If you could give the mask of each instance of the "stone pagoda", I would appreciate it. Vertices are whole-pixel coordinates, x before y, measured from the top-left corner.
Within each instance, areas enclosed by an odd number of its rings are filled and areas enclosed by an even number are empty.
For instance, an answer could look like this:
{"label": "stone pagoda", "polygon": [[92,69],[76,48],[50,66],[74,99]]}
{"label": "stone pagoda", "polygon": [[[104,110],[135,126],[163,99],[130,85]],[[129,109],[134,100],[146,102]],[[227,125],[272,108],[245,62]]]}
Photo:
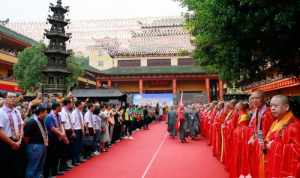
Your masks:
{"label": "stone pagoda", "polygon": [[55,5],[51,3],[49,7],[53,14],[48,16],[47,20],[51,25],[50,31],[46,29],[44,34],[49,41],[49,45],[44,52],[48,59],[48,63],[46,67],[43,71],[45,77],[43,82],[42,89],[43,93],[52,94],[66,94],[67,90],[66,81],[66,77],[71,74],[67,69],[67,64],[66,59],[71,55],[71,51],[66,49],[66,43],[71,37],[71,33],[65,33],[65,27],[70,24],[70,19],[65,19],[65,15],[69,10],[69,6],[63,7],[61,0],[57,0],[57,4]]}

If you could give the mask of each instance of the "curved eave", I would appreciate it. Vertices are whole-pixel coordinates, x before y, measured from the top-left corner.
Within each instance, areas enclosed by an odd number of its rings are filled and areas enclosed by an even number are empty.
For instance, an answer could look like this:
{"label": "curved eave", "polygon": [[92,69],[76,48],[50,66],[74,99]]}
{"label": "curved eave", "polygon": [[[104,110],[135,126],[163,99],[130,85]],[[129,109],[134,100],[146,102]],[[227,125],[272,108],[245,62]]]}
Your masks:
{"label": "curved eave", "polygon": [[48,49],[43,52],[46,54],[61,54],[67,57],[71,55],[71,53],[70,52],[66,52],[61,50],[50,50]]}
{"label": "curved eave", "polygon": [[68,9],[61,6],[50,6],[50,9],[53,11],[62,11],[63,13],[67,13],[68,11]]}
{"label": "curved eave", "polygon": [[33,46],[34,44],[38,44],[36,43],[38,42],[28,37],[14,31],[2,25],[0,25],[0,34],[4,37],[10,40],[15,42],[16,43],[21,45],[27,47]]}
{"label": "curved eave", "polygon": [[209,74],[214,75],[214,73],[210,73],[202,68],[198,66],[167,66],[163,67],[130,67],[116,68],[112,68],[107,70],[101,71],[100,75],[101,73],[102,75],[119,76],[127,76],[146,75],[176,75],[195,74],[202,74],[206,75]]}
{"label": "curved eave", "polygon": [[70,23],[68,21],[62,20],[52,18],[48,18],[46,19],[50,22],[49,23],[53,24],[54,23],[60,23],[64,25],[68,25]]}
{"label": "curved eave", "polygon": [[249,93],[255,91],[260,90],[266,92],[268,92],[276,90],[284,89],[297,86],[300,86],[300,77],[289,77],[291,78],[286,78],[271,82],[263,84],[257,85],[258,86],[248,87],[243,89],[244,91]]}
{"label": "curved eave", "polygon": [[46,32],[45,35],[48,39],[50,39],[58,37],[64,39],[65,39],[65,41],[69,40],[70,37],[65,35],[60,34],[60,33]]}
{"label": "curved eave", "polygon": [[53,72],[53,73],[57,72],[55,73],[61,73],[70,74],[72,73],[67,70],[68,69],[58,68],[45,68],[45,69],[41,71],[44,73]]}

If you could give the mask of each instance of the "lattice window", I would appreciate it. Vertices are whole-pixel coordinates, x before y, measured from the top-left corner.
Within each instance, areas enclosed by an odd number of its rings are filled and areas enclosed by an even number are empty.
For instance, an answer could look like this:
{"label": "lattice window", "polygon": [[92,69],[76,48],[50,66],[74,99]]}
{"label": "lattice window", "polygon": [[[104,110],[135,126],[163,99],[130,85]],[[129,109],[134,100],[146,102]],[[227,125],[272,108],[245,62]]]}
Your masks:
{"label": "lattice window", "polygon": [[171,66],[171,59],[148,59],[147,62],[147,66]]}
{"label": "lattice window", "polygon": [[141,66],[141,61],[139,60],[118,60],[118,67],[136,67]]}
{"label": "lattice window", "polygon": [[195,61],[191,58],[182,58],[178,59],[178,65],[195,65]]}

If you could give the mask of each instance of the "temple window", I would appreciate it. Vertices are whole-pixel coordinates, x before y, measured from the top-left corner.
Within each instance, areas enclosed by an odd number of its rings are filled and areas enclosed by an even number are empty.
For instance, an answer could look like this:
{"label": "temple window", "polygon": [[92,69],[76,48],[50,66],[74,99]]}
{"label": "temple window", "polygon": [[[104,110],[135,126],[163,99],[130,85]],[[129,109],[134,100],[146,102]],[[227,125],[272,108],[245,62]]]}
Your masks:
{"label": "temple window", "polygon": [[136,67],[141,66],[141,60],[118,60],[118,67]]}
{"label": "temple window", "polygon": [[171,66],[171,59],[148,59],[147,62],[147,66]]}
{"label": "temple window", "polygon": [[191,58],[179,58],[178,61],[178,65],[182,65],[180,66],[184,65],[191,66],[191,65],[195,65],[195,61]]}

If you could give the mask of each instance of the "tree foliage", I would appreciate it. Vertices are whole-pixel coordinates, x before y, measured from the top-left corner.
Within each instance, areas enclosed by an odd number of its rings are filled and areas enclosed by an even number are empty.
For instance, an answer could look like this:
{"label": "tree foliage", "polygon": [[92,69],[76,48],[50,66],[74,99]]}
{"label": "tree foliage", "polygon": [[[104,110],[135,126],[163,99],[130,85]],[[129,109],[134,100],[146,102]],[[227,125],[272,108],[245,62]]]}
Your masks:
{"label": "tree foliage", "polygon": [[287,0],[283,1],[275,0],[179,0],[182,4],[188,8],[189,12],[186,16],[187,20],[187,27],[195,38],[196,48],[194,55],[200,62],[200,64],[212,68],[216,68],[222,79],[230,82],[250,80],[251,81],[265,78],[265,71],[271,67],[277,71],[284,74],[292,74],[296,75],[300,74],[299,42],[300,38],[300,1],[296,0]]}
{"label": "tree foliage", "polygon": [[[40,88],[43,77],[42,70],[46,67],[48,60],[46,56],[45,56],[43,52],[45,48],[45,45],[40,43],[24,50],[18,54],[18,60],[17,64],[15,64],[13,68],[15,77],[16,77],[19,86],[25,91],[34,92]],[[77,78],[82,75],[83,75],[85,66],[88,65],[88,59],[84,57],[71,55],[67,60],[67,68],[72,74],[66,78],[67,86],[70,90],[70,88],[77,84]]]}
{"label": "tree foliage", "polygon": [[18,54],[17,59],[18,57],[18,62],[14,65],[13,70],[15,78],[16,77],[18,84],[23,90],[32,92],[37,90],[40,86],[42,79],[42,70],[47,64],[47,57],[44,55],[43,50],[45,49],[45,45],[40,43],[24,50]]}
{"label": "tree foliage", "polygon": [[84,74],[84,70],[88,64],[88,59],[85,57],[81,56],[77,56],[71,55],[67,60],[67,67],[70,72],[71,70],[72,75],[71,75],[66,78],[68,89],[69,89],[77,85],[78,80],[77,79]]}

